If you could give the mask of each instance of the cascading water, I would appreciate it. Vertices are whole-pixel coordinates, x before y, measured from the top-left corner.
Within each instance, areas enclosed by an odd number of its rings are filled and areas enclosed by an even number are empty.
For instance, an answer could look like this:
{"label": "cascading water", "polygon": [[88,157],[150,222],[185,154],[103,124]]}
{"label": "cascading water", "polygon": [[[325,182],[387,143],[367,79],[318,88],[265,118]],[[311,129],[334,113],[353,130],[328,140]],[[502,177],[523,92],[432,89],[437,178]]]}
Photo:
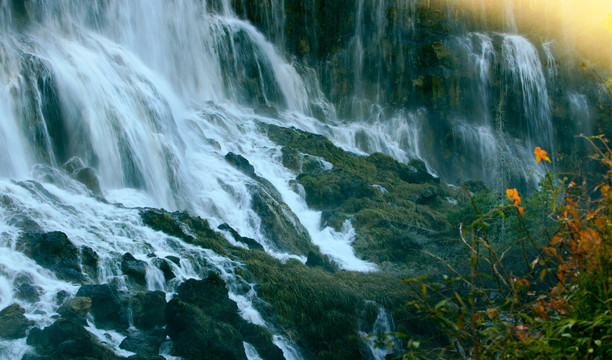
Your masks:
{"label": "cascading water", "polygon": [[[330,257],[340,269],[365,272],[378,271],[380,266],[357,257],[352,249],[357,233],[349,218],[335,229],[321,225],[322,213],[309,208],[294,173],[283,165],[283,149],[266,135],[265,126],[292,127],[328,137],[335,144],[358,155],[382,152],[406,164],[415,157],[424,160],[429,171],[449,180],[472,178],[503,186],[508,182],[533,181],[542,175],[536,171],[529,179],[534,144],[554,151],[555,141],[549,85],[559,74],[551,41],[541,45],[546,59],[544,67],[536,47],[521,35],[464,28],[448,37],[437,37],[424,47],[420,13],[424,1],[358,0],[347,15],[349,32],[332,45],[319,38],[318,1],[304,3],[304,22],[316,39],[296,41],[304,52],[335,50],[321,58],[293,59],[285,46],[296,33],[289,18],[296,5],[282,0],[262,1],[262,29],[239,17],[248,17],[249,1],[145,0],[122,1],[0,0],[0,310],[16,302],[36,328],[52,325],[64,300],[78,294],[80,284],[111,284],[123,292],[132,287],[121,266],[128,253],[147,270],[141,290],[164,292],[169,301],[187,279],[203,279],[212,271],[225,281],[230,298],[239,305],[241,319],[270,330],[273,342],[288,360],[303,358],[303,351],[269,314],[259,312],[258,284],[244,275],[244,265],[234,257],[203,248],[143,225],[142,209],[186,210],[205,219],[236,247],[245,247],[233,234],[250,239],[269,254],[285,262],[306,262],[313,248]],[[84,272],[76,282],[62,277],[26,255],[25,237],[54,231],[64,233],[81,255],[90,251],[97,255],[97,266]],[[119,356],[133,354],[119,347],[126,333],[100,328],[89,315],[86,329]],[[588,134],[593,120],[587,97],[576,91],[564,97],[573,116],[589,119],[578,130]],[[0,358],[19,358],[31,350],[24,338],[0,341]],[[376,333],[394,330],[391,315],[381,308],[374,325]],[[265,216],[273,213],[289,231],[275,235]],[[253,344],[242,342],[248,359],[265,358]],[[336,170],[326,159],[313,157],[324,171]],[[173,359],[171,345],[161,345],[163,356]],[[163,263],[176,276],[169,280],[159,265]],[[515,19],[508,14],[508,31],[516,32]],[[387,353],[372,351],[373,358],[383,358]],[[296,244],[282,238],[295,233]],[[239,5],[244,13],[233,13]],[[507,112],[517,119],[503,118]],[[383,194],[387,189],[374,185]]]}

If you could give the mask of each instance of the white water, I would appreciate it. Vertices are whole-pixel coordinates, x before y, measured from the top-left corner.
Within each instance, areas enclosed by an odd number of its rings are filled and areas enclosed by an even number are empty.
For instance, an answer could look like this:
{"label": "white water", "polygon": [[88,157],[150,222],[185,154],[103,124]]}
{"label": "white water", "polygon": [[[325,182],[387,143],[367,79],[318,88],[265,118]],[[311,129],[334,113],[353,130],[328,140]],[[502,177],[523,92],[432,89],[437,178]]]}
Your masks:
{"label": "white water", "polygon": [[[356,233],[348,221],[340,232],[321,227],[321,213],[308,208],[304,199],[291,184],[296,175],[282,166],[280,148],[259,131],[260,122],[289,126],[324,135],[346,150],[361,154],[384,152],[405,163],[414,157],[424,159],[433,174],[440,165],[430,142],[435,121],[424,107],[389,111],[379,104],[355,111],[359,119],[337,120],[334,107],[325,100],[314,69],[298,70],[278,51],[284,41],[284,0],[273,0],[267,16],[275,40],[274,44],[252,25],[233,14],[229,0],[220,1],[220,11],[209,13],[206,1],[129,0],[85,1],[61,0],[32,0],[27,2],[33,19],[23,28],[12,19],[10,1],[0,1],[0,309],[15,302],[26,308],[26,316],[41,327],[51,324],[58,308],[56,294],[62,290],[72,297],[79,287],[60,280],[15,249],[20,230],[10,224],[14,216],[30,216],[46,231],[63,231],[77,247],[89,246],[100,255],[98,271],[88,281],[126,285],[119,258],[126,252],[147,263],[147,289],[172,293],[184,279],[204,277],[212,269],[227,282],[230,298],[239,304],[243,318],[255,324],[272,327],[252,305],[257,296],[253,286],[235,274],[241,264],[142,226],[137,207],[160,207],[170,210],[187,210],[209,220],[213,228],[226,222],[243,236],[253,238],[276,258],[305,260],[305,254],[290,254],[262,234],[260,216],[252,209],[250,187],[257,182],[227,163],[223,157],[230,151],[248,158],[258,175],[270,181],[322,252],[331,256],[344,270],[377,271],[376,265],[357,258],[351,246]],[[493,48],[492,35],[472,32],[463,47],[472,64],[482,117],[471,123],[460,117],[451,129],[464,140],[454,145],[473,160],[478,176],[487,179],[493,169],[513,168],[527,178],[532,143],[552,149],[552,130],[546,80],[535,48],[522,36],[505,34],[501,50]],[[367,2],[359,0],[351,50],[356,98],[371,96],[376,103],[383,92],[382,39],[388,25],[386,0],[376,0],[373,14],[363,12]],[[494,123],[488,89],[494,65],[501,63],[521,92],[530,135],[528,140],[507,139]],[[76,155],[97,172],[105,203],[59,168],[65,161]],[[400,20],[395,23],[396,45],[414,39],[417,29],[416,1],[402,2]],[[379,57],[374,94],[364,94],[365,50],[372,45]],[[170,264],[178,277],[167,283],[149,256],[153,252],[160,258],[170,255],[181,257],[180,266]],[[0,341],[0,358],[20,358],[27,349],[24,340]],[[32,303],[16,298],[16,287],[26,281],[39,289],[41,301]],[[301,359],[297,346],[283,334],[273,337],[288,359]],[[116,351],[122,335],[101,331],[90,325],[89,329]],[[588,103],[578,94],[568,97],[576,113],[588,117]],[[275,106],[280,113],[277,119],[256,115],[254,110],[263,105]],[[413,72],[413,54],[399,51],[395,61]],[[313,103],[325,110],[326,123],[311,117],[308,110]],[[365,19],[375,24],[375,35],[366,34]],[[250,359],[259,358],[250,344],[244,344]]]}

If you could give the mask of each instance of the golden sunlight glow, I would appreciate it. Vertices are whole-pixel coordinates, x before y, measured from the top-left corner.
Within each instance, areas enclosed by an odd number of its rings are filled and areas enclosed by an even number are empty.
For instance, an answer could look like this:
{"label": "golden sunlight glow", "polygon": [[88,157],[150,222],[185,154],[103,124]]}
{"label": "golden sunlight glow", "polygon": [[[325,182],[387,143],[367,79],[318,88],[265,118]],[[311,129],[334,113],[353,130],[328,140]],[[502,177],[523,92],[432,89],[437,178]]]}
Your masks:
{"label": "golden sunlight glow", "polygon": [[468,11],[477,18],[484,18],[488,25],[499,28],[504,31],[517,31],[522,34],[528,34],[544,41],[549,40],[556,40],[556,45],[570,51],[576,50],[581,58],[612,70],[612,31],[608,30],[612,7],[612,0],[447,0],[457,8]]}

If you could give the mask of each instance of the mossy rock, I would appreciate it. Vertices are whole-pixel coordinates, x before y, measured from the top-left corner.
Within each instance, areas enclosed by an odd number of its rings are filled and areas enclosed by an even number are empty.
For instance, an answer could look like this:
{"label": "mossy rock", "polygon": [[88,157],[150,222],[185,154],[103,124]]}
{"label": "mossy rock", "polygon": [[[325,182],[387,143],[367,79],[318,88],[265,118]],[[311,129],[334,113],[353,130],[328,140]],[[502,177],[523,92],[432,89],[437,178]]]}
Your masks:
{"label": "mossy rock", "polygon": [[143,223],[153,229],[181,239],[189,243],[213,250],[220,254],[226,254],[226,248],[230,246],[229,242],[222,235],[211,228],[207,220],[191,215],[186,212],[178,212],[170,213],[160,209],[143,209],[140,213]]}

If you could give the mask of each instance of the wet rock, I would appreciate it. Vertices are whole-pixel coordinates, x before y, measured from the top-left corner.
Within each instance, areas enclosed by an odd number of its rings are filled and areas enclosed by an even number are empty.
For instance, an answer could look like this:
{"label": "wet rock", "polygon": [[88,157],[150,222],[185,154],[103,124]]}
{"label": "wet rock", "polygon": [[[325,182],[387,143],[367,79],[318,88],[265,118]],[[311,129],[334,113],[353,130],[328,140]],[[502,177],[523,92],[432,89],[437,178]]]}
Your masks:
{"label": "wet rock", "polygon": [[81,247],[81,263],[83,268],[92,278],[96,278],[97,274],[97,269],[99,257],[97,253],[91,248],[87,246]]}
{"label": "wet rock", "polygon": [[62,167],[67,173],[72,174],[81,169],[86,167],[86,165],[80,157],[75,156],[75,157],[70,158]]}
{"label": "wet rock", "polygon": [[231,234],[235,241],[241,242],[248,246],[249,249],[253,249],[262,250],[264,249],[262,245],[260,244],[255,240],[251,238],[241,236],[239,233],[230,226],[225,223],[218,226],[218,229],[221,230],[229,232]]}
{"label": "wet rock", "polygon": [[167,332],[173,342],[174,354],[189,359],[231,359],[246,360],[242,338],[236,329],[224,322],[216,321],[211,317],[203,312],[198,306],[176,299],[172,299],[166,308]]}
{"label": "wet rock", "polygon": [[9,219],[8,222],[9,225],[16,227],[20,229],[24,232],[36,233],[40,233],[44,232],[41,226],[34,220],[30,216],[23,214],[16,214]]}
{"label": "wet rock", "polygon": [[146,285],[146,262],[139,260],[135,258],[129,253],[125,253],[122,258],[121,267],[122,272],[131,278],[137,283],[141,285]]}
{"label": "wet rock", "polygon": [[240,170],[247,175],[252,177],[256,176],[254,168],[247,159],[240,155],[230,152],[226,154],[225,159],[226,161]]}
{"label": "wet rock", "polygon": [[40,289],[37,287],[28,283],[23,283],[16,288],[16,294],[15,294],[18,299],[34,303],[38,302],[40,299]]}
{"label": "wet rock", "polygon": [[13,304],[0,311],[0,338],[9,339],[16,339],[25,337],[27,329],[34,324],[34,323],[25,317],[25,310],[17,304]]}
{"label": "wet rock", "polygon": [[137,355],[133,355],[127,358],[129,360],[165,360],[167,359],[163,356],[159,355],[145,355],[135,354]]}
{"label": "wet rock", "polygon": [[165,258],[171,261],[177,265],[180,266],[180,258],[179,258],[175,256],[169,255],[170,256],[166,256]]}
{"label": "wet rock", "polygon": [[57,277],[63,280],[77,282],[82,282],[84,279],[79,263],[78,250],[70,241],[64,232],[57,232],[39,233],[23,233],[18,240],[18,249],[34,260],[41,266],[53,271]]}
{"label": "wet rock", "polygon": [[[208,277],[203,280],[189,279],[179,286],[177,290],[178,296],[178,300],[184,305],[186,310],[190,306],[194,306],[200,311],[194,313],[193,316],[201,314],[204,318],[208,318],[215,326],[219,326],[222,332],[228,331],[235,336],[241,336],[243,340],[253,345],[261,356],[266,359],[283,359],[282,351],[273,343],[272,335],[267,329],[247,322],[239,316],[237,304],[229,298],[225,282],[215,273],[210,273]],[[168,319],[168,328],[170,328],[171,319]]]}
{"label": "wet rock", "polygon": [[86,167],[79,170],[73,175],[74,179],[80,182],[86,186],[93,194],[98,196],[102,196],[102,193],[97,175],[94,169],[90,167]]}
{"label": "wet rock", "polygon": [[76,294],[77,297],[87,297],[91,299],[92,303],[90,311],[94,317],[95,322],[98,327],[109,329],[127,329],[129,326],[127,312],[116,290],[107,283],[102,285],[86,285],[81,287]]}
{"label": "wet rock", "polygon": [[225,282],[215,273],[209,273],[208,277],[203,280],[190,279],[182,283],[177,289],[179,299],[185,302],[196,305],[209,315],[215,318],[221,319],[230,323],[235,323],[238,318],[238,308],[235,302],[229,299],[228,292]]}
{"label": "wet rock", "polygon": [[101,196],[102,194],[100,187],[99,181],[96,173],[94,169],[86,165],[83,160],[78,157],[72,157],[62,166],[71,177],[85,185],[90,191],[96,195]]}
{"label": "wet rock", "polygon": [[276,107],[266,104],[257,104],[254,110],[255,114],[271,118],[279,119],[279,113]]}
{"label": "wet rock", "polygon": [[319,267],[331,272],[334,272],[338,270],[337,265],[326,255],[316,252],[310,252],[307,257],[306,265],[309,267]]}
{"label": "wet rock", "polygon": [[89,358],[105,360],[114,360],[119,358],[110,350],[98,342],[97,339],[84,328],[82,324],[61,318],[56,321],[56,322],[42,330],[37,328],[32,329],[27,339],[27,344],[34,347],[40,355],[47,355],[54,359],[85,359]]}
{"label": "wet rock", "polygon": [[165,338],[165,334],[163,330],[153,331],[154,332],[130,334],[123,340],[119,346],[122,349],[133,352],[142,357],[143,358],[153,358],[158,355],[159,349]]}
{"label": "wet rock", "polygon": [[176,275],[172,269],[169,260],[157,258],[153,260],[153,264],[159,269],[161,270],[164,276],[164,279],[167,281],[174,279]]}
{"label": "wet rock", "polygon": [[20,359],[23,360],[53,360],[51,357],[47,356],[43,356],[35,354],[26,354]]}
{"label": "wet rock", "polygon": [[349,199],[373,197],[374,190],[370,185],[362,176],[340,169],[333,169],[317,175],[311,174],[301,174],[297,179],[304,188],[306,192],[306,199],[308,204],[313,208],[323,210],[336,208]]}
{"label": "wet rock", "polygon": [[256,187],[251,187],[252,198],[251,202],[252,208],[261,219],[261,230],[266,237],[271,240],[281,249],[300,255],[305,255],[313,249],[308,232],[300,222],[298,218],[282,200],[262,187]]}
{"label": "wet rock", "polygon": [[151,292],[139,292],[130,299],[130,307],[132,311],[134,325],[139,328],[145,330],[149,330],[156,327],[162,327],[165,323],[165,314],[166,300],[165,293],[161,291],[155,291]]}
{"label": "wet rock", "polygon": [[66,301],[58,310],[58,313],[65,318],[70,319],[82,319],[86,316],[90,309],[92,305],[92,300],[88,297],[76,297]]}

